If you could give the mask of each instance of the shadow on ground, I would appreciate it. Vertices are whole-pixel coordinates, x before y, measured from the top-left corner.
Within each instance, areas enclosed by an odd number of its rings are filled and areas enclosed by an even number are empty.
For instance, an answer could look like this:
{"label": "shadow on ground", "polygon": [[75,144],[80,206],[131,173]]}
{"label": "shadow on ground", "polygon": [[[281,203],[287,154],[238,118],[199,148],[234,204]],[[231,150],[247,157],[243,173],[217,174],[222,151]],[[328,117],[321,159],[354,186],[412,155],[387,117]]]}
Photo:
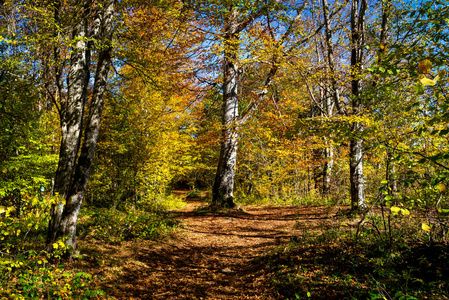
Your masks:
{"label": "shadow on ground", "polygon": [[246,207],[245,211],[215,212],[216,213],[195,211],[194,208],[204,204],[197,199],[189,199],[186,209],[170,212],[181,221],[183,229],[175,238],[155,244],[147,241],[135,241],[116,246],[107,246],[99,242],[85,245],[86,251],[91,257],[96,256],[91,262],[93,268],[100,263],[102,258],[112,263],[97,267],[96,275],[102,280],[98,287],[115,299],[278,299],[284,297],[274,291],[273,279],[275,275],[269,265],[269,261],[265,259],[273,249],[287,243],[301,233],[297,228],[298,222],[305,224],[309,228],[318,228],[331,220],[336,211],[326,207]]}

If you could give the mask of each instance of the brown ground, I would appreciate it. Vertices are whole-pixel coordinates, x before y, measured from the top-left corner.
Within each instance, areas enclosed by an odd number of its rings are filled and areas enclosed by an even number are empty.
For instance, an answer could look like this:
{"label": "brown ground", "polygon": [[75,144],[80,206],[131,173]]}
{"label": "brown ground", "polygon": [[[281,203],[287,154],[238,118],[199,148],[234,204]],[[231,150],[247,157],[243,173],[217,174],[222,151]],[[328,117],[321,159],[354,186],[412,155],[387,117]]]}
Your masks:
{"label": "brown ground", "polygon": [[96,265],[94,273],[98,279],[98,288],[104,290],[107,296],[117,299],[277,299],[276,293],[270,289],[270,276],[267,272],[266,264],[257,258],[278,246],[287,243],[290,239],[301,235],[301,223],[309,229],[328,221],[333,209],[326,207],[243,207],[243,211],[234,211],[225,213],[195,212],[194,209],[205,205],[198,199],[187,200],[187,205],[183,209],[172,212],[181,222],[183,229],[176,237],[156,244],[149,242],[129,242],[120,244],[119,246],[90,241],[88,245],[83,246],[84,252],[91,256]]}

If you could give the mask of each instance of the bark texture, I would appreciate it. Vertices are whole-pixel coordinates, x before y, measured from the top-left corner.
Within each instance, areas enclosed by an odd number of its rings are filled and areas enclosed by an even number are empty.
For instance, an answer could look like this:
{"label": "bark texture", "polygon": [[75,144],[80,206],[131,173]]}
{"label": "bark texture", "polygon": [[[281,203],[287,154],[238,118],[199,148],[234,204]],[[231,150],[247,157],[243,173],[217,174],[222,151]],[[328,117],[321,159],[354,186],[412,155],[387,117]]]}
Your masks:
{"label": "bark texture", "polygon": [[[273,54],[272,65],[264,83],[261,91],[255,92],[257,98],[250,106],[243,116],[239,116],[238,105],[239,104],[238,93],[239,76],[238,55],[239,40],[240,34],[249,24],[259,17],[265,14],[278,1],[268,1],[257,10],[242,18],[236,8],[232,6],[228,8],[223,32],[224,48],[223,112],[222,123],[223,128],[220,143],[221,147],[218,165],[213,188],[212,206],[225,207],[235,207],[233,194],[237,164],[237,155],[239,135],[239,127],[246,123],[264,100],[267,94],[267,89],[271,84],[274,77],[278,69],[278,58],[277,54]],[[286,40],[293,30],[294,22],[292,22],[284,34],[276,43],[278,47]]]}
{"label": "bark texture", "polygon": [[323,194],[328,195],[326,194],[330,194],[331,190],[331,176],[334,163],[334,153],[333,148],[331,145],[327,145],[329,146],[325,149],[325,159],[326,161],[324,166],[323,179]]}

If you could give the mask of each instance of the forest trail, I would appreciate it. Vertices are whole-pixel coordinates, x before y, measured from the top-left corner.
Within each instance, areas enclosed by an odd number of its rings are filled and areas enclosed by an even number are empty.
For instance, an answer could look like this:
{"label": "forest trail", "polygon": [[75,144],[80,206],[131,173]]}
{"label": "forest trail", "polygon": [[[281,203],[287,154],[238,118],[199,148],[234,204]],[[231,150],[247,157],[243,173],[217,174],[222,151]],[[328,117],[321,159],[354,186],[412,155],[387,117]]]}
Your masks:
{"label": "forest trail", "polygon": [[233,211],[225,213],[205,212],[196,209],[207,205],[199,199],[186,199],[187,204],[183,209],[171,211],[179,221],[183,228],[176,237],[155,245],[146,243],[125,245],[126,249],[121,248],[119,253],[105,251],[125,265],[118,272],[120,276],[106,280],[101,288],[109,295],[117,299],[277,299],[276,295],[270,288],[270,276],[266,270],[266,262],[258,258],[277,246],[287,243],[291,238],[300,236],[306,226],[309,231],[329,221],[329,216],[335,209],[328,207],[313,207],[309,206],[293,207],[243,207],[243,211]]}

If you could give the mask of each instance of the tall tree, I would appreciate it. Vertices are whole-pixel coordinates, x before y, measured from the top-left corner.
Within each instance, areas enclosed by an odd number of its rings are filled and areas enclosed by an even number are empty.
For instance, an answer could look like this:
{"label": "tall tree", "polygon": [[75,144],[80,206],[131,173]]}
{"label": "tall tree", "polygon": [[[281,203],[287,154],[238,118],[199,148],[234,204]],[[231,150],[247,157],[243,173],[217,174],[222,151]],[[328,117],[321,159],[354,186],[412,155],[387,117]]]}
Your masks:
{"label": "tall tree", "polygon": [[[329,69],[330,89],[331,97],[325,97],[323,105],[325,109],[324,111],[330,119],[333,114],[334,107],[337,107],[338,113],[345,116],[345,111],[343,110],[340,98],[341,91],[337,81],[336,67],[334,60],[334,46],[332,41],[333,37],[329,12],[330,12],[329,5],[327,0],[322,0],[322,6],[324,23],[325,37],[326,59]],[[334,162],[334,150],[331,144],[325,149],[325,159],[326,159],[323,172],[323,194],[329,194],[330,192],[331,174]],[[328,140],[327,143],[331,143]],[[333,99],[333,102],[330,100]]]}
{"label": "tall tree", "polygon": [[240,73],[238,55],[241,32],[254,20],[260,16],[266,11],[267,7],[263,6],[254,10],[249,14],[243,17],[236,5],[236,4],[228,6],[224,21],[223,36],[224,49],[223,56],[223,80],[222,133],[220,141],[221,149],[213,189],[213,194],[212,205],[227,207],[235,207],[233,191],[234,193],[235,174],[237,166],[237,152],[239,135],[238,131],[239,115],[239,111],[238,86]]}
{"label": "tall tree", "polygon": [[[81,17],[73,31],[74,42],[71,54],[69,72],[67,78],[67,99],[61,99],[59,109],[62,133],[59,164],[55,180],[55,192],[59,193],[65,200],[65,206],[59,204],[52,209],[47,241],[48,249],[51,249],[53,243],[60,237],[67,237],[65,244],[75,250],[76,246],[76,223],[86,189],[101,122],[101,117],[109,70],[111,62],[112,46],[112,38],[114,30],[114,19],[116,1],[108,0],[96,7],[95,16],[89,33],[87,20],[91,15],[92,3],[86,2],[80,12]],[[90,58],[92,49],[88,42],[86,42],[87,38],[94,39],[98,50],[93,89],[89,105],[89,114],[87,120],[83,124],[84,109],[90,74]],[[82,133],[84,135],[81,151],[77,160]]]}
{"label": "tall tree", "polygon": [[[368,5],[366,0],[351,0],[350,26],[351,56],[351,96],[350,94],[352,114],[356,116],[362,114],[361,79],[364,61],[365,37],[365,15]],[[352,126],[352,137],[350,141],[350,172],[351,194],[351,205],[352,209],[366,209],[365,194],[365,186],[363,168],[364,155],[362,134],[365,126],[359,121],[353,121]]]}
{"label": "tall tree", "polygon": [[[196,5],[191,4],[197,13],[202,16],[206,15],[214,20],[211,24],[215,24],[218,28],[208,28],[209,32],[215,30],[215,37],[222,41],[223,48],[222,53],[222,130],[220,142],[220,154],[213,187],[212,206],[225,207],[235,207],[234,196],[235,175],[237,167],[237,153],[240,128],[246,123],[266,97],[268,89],[271,85],[280,65],[280,61],[284,58],[283,49],[294,31],[294,27],[298,18],[291,16],[299,13],[300,9],[291,10],[283,16],[284,20],[288,20],[285,27],[280,25],[280,20],[272,21],[269,13],[280,11],[289,7],[290,1],[272,1],[230,1],[222,5],[218,5],[213,1],[203,3]],[[263,15],[267,17],[264,26],[263,34],[270,41],[271,49],[264,50],[270,52],[267,69],[252,92],[253,100],[242,114],[239,113],[239,104],[241,107],[241,83],[244,78],[244,65],[241,52],[246,47],[245,57],[247,61],[252,59],[249,49],[251,43],[244,38],[243,34],[248,32],[258,19],[262,19]],[[278,24],[278,32],[270,26],[271,22]],[[210,9],[214,10],[212,15]]]}

